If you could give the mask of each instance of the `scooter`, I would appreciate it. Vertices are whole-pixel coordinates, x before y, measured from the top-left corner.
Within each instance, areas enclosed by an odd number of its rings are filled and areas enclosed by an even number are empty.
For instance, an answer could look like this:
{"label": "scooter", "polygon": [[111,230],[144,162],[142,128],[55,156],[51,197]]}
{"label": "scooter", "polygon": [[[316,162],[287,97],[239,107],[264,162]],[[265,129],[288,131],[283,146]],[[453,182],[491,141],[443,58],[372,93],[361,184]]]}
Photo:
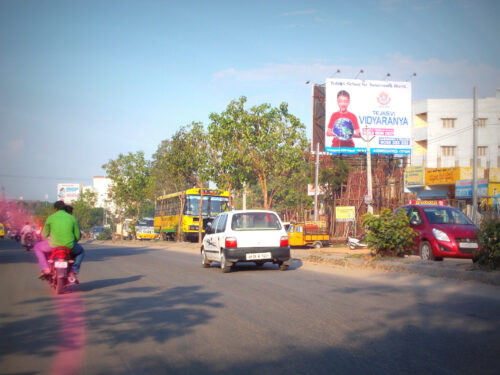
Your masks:
{"label": "scooter", "polygon": [[368,248],[368,245],[367,244],[360,242],[363,240],[353,237],[347,237],[347,244],[351,250],[359,249],[363,249]]}
{"label": "scooter", "polygon": [[26,251],[30,251],[33,249],[35,242],[35,240],[33,234],[29,233],[25,235],[24,244],[25,249],[26,247]]}

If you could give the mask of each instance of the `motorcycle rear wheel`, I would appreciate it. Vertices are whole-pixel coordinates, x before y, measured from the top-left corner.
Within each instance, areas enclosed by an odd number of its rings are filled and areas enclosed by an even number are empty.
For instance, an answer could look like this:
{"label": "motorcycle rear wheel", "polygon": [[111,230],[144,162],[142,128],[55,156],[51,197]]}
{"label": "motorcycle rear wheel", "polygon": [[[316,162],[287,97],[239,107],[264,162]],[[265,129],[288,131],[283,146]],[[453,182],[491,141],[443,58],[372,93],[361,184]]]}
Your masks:
{"label": "motorcycle rear wheel", "polygon": [[64,286],[64,278],[61,277],[57,277],[55,281],[55,285],[56,293],[58,294],[62,294]]}

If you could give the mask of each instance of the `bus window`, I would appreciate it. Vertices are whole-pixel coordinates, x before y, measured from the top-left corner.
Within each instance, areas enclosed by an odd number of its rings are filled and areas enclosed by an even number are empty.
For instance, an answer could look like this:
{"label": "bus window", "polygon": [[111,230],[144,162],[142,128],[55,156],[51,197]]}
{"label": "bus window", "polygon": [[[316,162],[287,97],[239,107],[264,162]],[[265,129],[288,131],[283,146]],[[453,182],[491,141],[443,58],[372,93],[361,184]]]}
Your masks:
{"label": "bus window", "polygon": [[222,212],[228,211],[228,207],[229,199],[226,197],[221,197],[211,196],[210,199],[210,216],[213,217],[217,215]]}

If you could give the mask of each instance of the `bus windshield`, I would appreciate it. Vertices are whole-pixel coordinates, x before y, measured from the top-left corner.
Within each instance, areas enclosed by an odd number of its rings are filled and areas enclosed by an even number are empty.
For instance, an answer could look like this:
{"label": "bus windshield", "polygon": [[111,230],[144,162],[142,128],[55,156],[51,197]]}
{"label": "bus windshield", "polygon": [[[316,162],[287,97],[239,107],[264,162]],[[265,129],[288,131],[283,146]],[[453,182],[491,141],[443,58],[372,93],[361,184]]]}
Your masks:
{"label": "bus windshield", "polygon": [[[203,196],[202,216],[207,217],[214,217],[221,212],[226,211],[228,206],[228,197],[207,196]],[[186,202],[184,214],[191,216],[198,216],[199,212],[200,196],[194,195],[187,195],[186,198]]]}

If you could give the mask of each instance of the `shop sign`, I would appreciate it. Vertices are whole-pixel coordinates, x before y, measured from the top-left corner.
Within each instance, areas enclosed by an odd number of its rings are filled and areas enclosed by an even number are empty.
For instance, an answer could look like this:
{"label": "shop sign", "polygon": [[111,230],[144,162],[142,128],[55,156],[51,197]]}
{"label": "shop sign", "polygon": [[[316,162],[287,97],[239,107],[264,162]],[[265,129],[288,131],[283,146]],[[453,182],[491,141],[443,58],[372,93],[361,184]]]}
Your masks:
{"label": "shop sign", "polygon": [[445,200],[407,200],[407,204],[416,205],[440,205],[444,206],[447,205],[447,201]]}
{"label": "shop sign", "polygon": [[355,206],[337,206],[339,207],[335,207],[336,222],[337,221],[344,222],[355,221]]}
{"label": "shop sign", "polygon": [[420,186],[424,185],[425,181],[425,168],[422,166],[409,166],[405,168],[405,186]]}
{"label": "shop sign", "polygon": [[431,169],[427,168],[425,171],[425,185],[454,185],[459,178],[459,167],[454,167],[452,168],[435,168]]}
{"label": "shop sign", "polygon": [[500,168],[490,168],[489,171],[489,181],[492,182],[500,182]]}
{"label": "shop sign", "polygon": [[[473,197],[473,180],[458,180],[455,185],[455,198],[460,199],[467,199]],[[488,179],[479,179],[477,182],[477,197],[484,197],[488,196]]]}

